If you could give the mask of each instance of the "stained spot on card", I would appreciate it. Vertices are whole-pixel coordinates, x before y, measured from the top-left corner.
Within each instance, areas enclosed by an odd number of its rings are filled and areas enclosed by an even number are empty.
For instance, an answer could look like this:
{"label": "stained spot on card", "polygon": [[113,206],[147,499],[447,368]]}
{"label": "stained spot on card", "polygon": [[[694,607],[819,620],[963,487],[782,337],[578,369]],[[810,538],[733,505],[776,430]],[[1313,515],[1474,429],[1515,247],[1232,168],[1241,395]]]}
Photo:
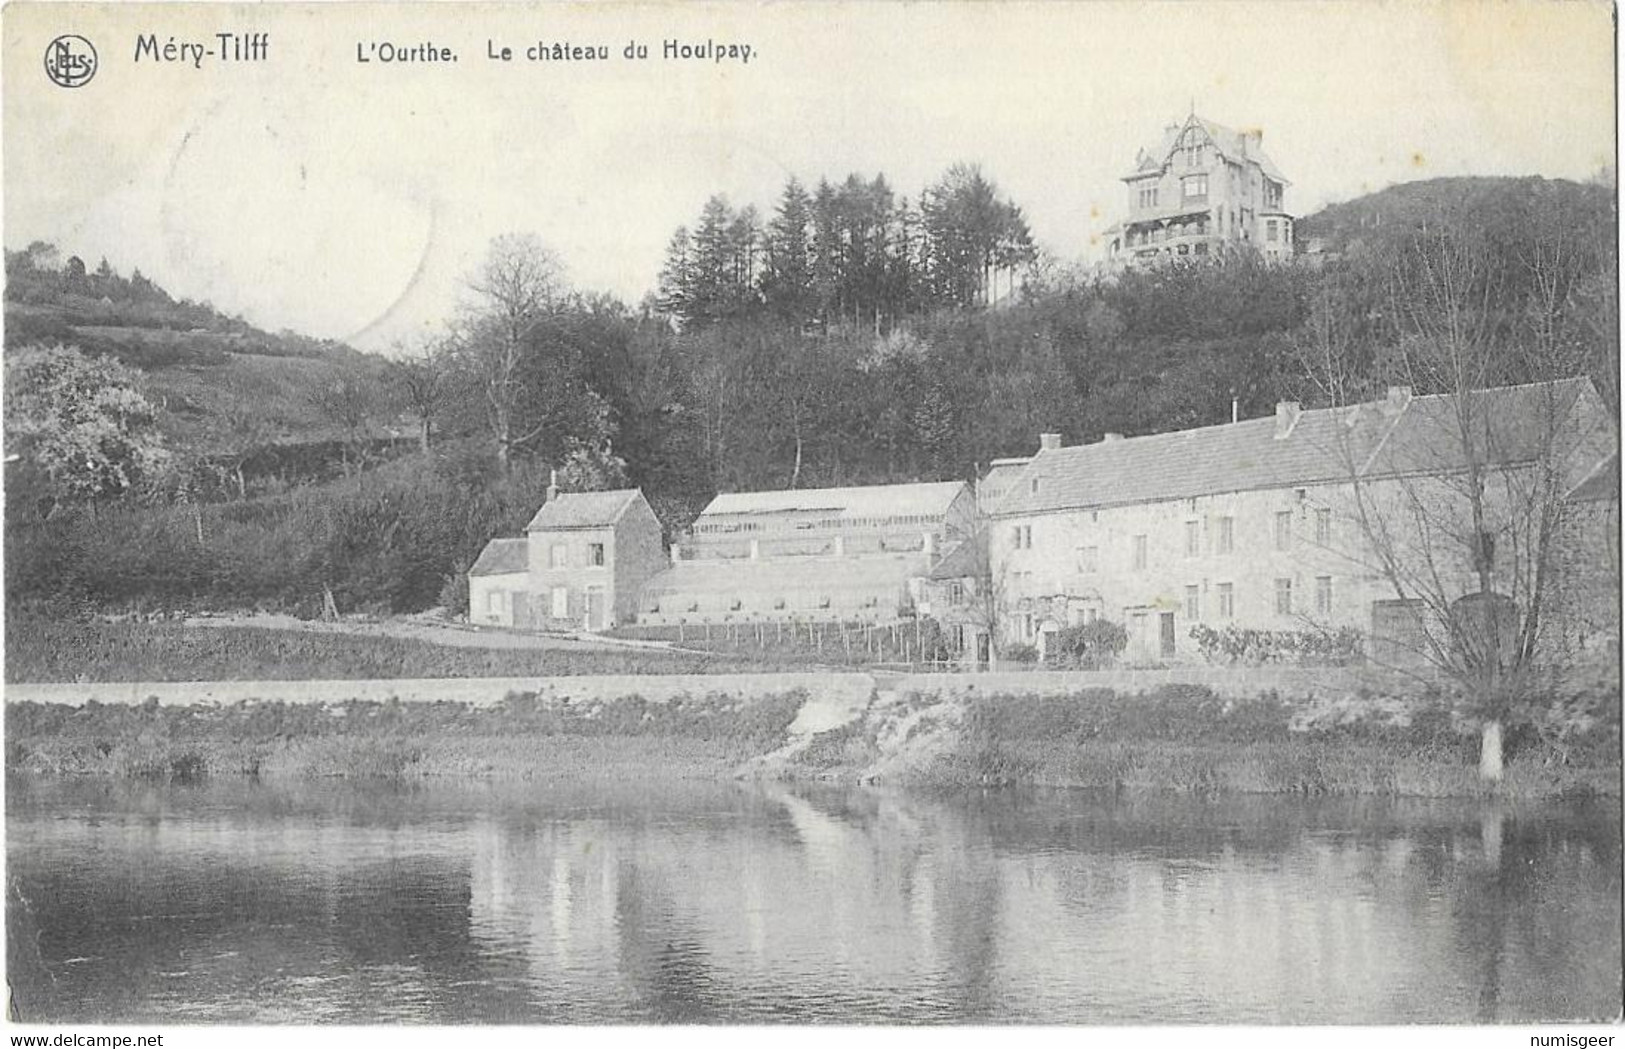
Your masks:
{"label": "stained spot on card", "polygon": [[[343,138],[263,110],[275,101],[243,101],[209,108],[179,140],[166,174],[160,211],[164,244],[163,271],[204,298],[241,308],[250,322],[285,325],[323,338],[347,338],[372,327],[407,295],[421,275],[423,258],[430,249],[433,221],[424,191],[349,149]],[[335,289],[332,295],[310,296],[303,290],[313,286]]]}
{"label": "stained spot on card", "polygon": [[1424,154],[1420,151],[1413,151],[1410,158],[1410,163],[1412,167],[1419,169],[1425,167],[1427,162]]}

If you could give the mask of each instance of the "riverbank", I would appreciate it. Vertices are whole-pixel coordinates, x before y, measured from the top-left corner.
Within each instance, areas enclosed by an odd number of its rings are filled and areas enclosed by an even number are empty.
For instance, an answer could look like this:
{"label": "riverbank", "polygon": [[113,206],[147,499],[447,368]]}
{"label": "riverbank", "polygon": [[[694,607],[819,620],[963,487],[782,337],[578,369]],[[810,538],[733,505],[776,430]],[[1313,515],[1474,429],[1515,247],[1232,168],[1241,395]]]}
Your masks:
{"label": "riverbank", "polygon": [[750,758],[782,747],[808,696],[795,690],[746,699],[720,692],[674,696],[656,703],[637,695],[578,702],[531,692],[511,692],[497,704],[371,700],[165,705],[154,699],[139,705],[12,702],[6,710],[6,771],[28,775],[80,775],[189,781],[238,775],[278,778],[575,777],[602,774],[636,778],[725,776]]}
{"label": "riverbank", "polygon": [[[929,789],[1000,786],[1064,787],[1119,792],[1167,790],[1203,795],[1273,793],[1437,797],[1475,796],[1487,792],[1477,773],[1478,737],[1434,695],[1400,703],[1389,697],[1322,705],[1311,698],[1291,702],[1269,692],[1249,699],[1223,698],[1202,687],[1164,686],[1141,694],[1092,689],[1063,694],[903,693],[873,706],[864,719],[816,736],[789,759],[791,775],[841,781],[888,782]],[[1498,792],[1514,797],[1620,796],[1619,704],[1615,697],[1569,697],[1562,706],[1567,722],[1521,723],[1508,733],[1506,774]]]}
{"label": "riverbank", "polygon": [[[649,678],[640,683],[626,679],[560,679],[484,701],[383,698],[176,702],[155,696],[136,704],[11,701],[6,720],[6,770],[23,775],[80,775],[185,780],[230,776],[392,778],[751,778],[897,785],[932,790],[1018,786],[1065,787],[1117,792],[1170,791],[1203,795],[1258,793],[1447,797],[1479,795],[1476,735],[1436,699],[1372,699],[1362,707],[1277,697],[1224,698],[1205,688],[1166,685],[1140,694],[1097,688],[1058,694],[980,694],[949,678],[936,691],[882,690],[861,674],[791,680],[779,691],[767,686],[774,678],[705,678]],[[1507,733],[1507,770],[1500,792],[1515,797],[1620,796],[1618,693],[1564,701],[1564,720],[1521,723]]]}

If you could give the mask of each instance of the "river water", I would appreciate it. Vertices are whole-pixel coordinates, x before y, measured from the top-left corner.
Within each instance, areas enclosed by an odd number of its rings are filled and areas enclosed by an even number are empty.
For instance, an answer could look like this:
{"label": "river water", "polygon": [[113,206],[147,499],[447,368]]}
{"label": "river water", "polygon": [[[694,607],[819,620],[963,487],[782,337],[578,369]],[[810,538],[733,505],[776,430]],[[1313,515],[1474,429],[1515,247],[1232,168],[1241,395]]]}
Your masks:
{"label": "river water", "polygon": [[337,783],[168,785],[13,779],[7,787],[8,973],[24,1021],[575,1023],[935,1022],[948,1023],[1470,1022],[1617,1017],[1621,1001],[1621,834],[1618,802],[1525,805],[1286,798],[1101,797],[1074,793],[988,792],[942,798],[868,790],[794,790],[735,783],[389,786]]}

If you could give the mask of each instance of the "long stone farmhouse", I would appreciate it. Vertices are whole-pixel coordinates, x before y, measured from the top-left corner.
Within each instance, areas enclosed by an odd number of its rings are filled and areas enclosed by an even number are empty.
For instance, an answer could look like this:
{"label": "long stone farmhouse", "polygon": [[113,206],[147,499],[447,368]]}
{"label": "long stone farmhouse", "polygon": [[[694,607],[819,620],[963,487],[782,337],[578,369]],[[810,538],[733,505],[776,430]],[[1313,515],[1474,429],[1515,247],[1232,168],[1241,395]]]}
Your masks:
{"label": "long stone farmhouse", "polygon": [[[886,622],[917,613],[937,619],[962,657],[976,661],[1009,644],[1031,644],[1043,653],[1053,632],[1104,617],[1128,628],[1130,662],[1196,659],[1193,625],[1287,631],[1353,629],[1366,638],[1400,644],[1418,620],[1416,600],[1401,601],[1370,540],[1373,515],[1385,521],[1401,557],[1439,550],[1437,570],[1459,576],[1458,593],[1472,593],[1472,564],[1413,534],[1418,507],[1450,504],[1469,459],[1506,482],[1544,459],[1559,462],[1568,503],[1564,528],[1566,586],[1582,607],[1575,619],[1590,638],[1618,639],[1618,436],[1613,418],[1588,379],[1475,391],[1468,402],[1393,387],[1382,400],[1313,411],[1282,402],[1273,416],[1189,430],[1064,447],[1058,434],[1043,434],[1036,455],[995,461],[976,489],[962,482],[719,494],[667,554],[658,521],[639,490],[550,494],[521,539],[493,539],[469,573],[472,622],[530,629],[602,630],[629,623],[656,625],[775,621]],[[1504,545],[1518,542],[1507,498],[1486,500]]]}
{"label": "long stone farmhouse", "polygon": [[[1004,641],[1044,645],[1047,633],[1104,616],[1127,626],[1132,661],[1175,660],[1191,654],[1193,624],[1286,631],[1351,629],[1399,650],[1409,647],[1420,612],[1416,598],[1399,599],[1391,571],[1438,573],[1441,586],[1463,595],[1477,589],[1455,514],[1468,462],[1480,463],[1487,480],[1485,549],[1503,542],[1502,565],[1517,555],[1519,499],[1543,461],[1554,461],[1563,474],[1557,482],[1576,504],[1608,497],[1599,477],[1616,461],[1618,434],[1611,414],[1588,379],[1474,391],[1468,404],[1450,395],[1413,396],[1408,388],[1394,387],[1383,400],[1317,411],[1282,402],[1273,416],[1190,430],[1065,447],[1051,434],[990,512],[986,584],[995,590],[996,629]],[[1605,556],[1579,575],[1618,574],[1617,546],[1611,567]],[[1618,634],[1617,620],[1600,628]]]}

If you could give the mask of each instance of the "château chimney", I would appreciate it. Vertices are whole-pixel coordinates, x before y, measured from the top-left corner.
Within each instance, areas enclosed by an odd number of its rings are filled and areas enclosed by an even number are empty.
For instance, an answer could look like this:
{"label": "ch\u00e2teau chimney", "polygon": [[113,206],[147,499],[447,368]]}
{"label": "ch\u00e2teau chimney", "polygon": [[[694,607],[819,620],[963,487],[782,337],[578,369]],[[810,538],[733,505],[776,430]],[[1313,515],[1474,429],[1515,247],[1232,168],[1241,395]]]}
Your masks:
{"label": "ch\u00e2teau chimney", "polygon": [[1390,409],[1396,412],[1407,407],[1413,396],[1412,386],[1390,386],[1387,391],[1386,404]]}
{"label": "ch\u00e2teau chimney", "polygon": [[555,500],[559,494],[557,474],[556,468],[550,472],[550,482],[545,494],[545,501],[550,502]]}
{"label": "ch\u00e2teau chimney", "polygon": [[1102,443],[1111,443],[1124,440],[1124,434],[1113,432],[1108,432],[1103,435]]}
{"label": "ch\u00e2teau chimney", "polygon": [[1056,450],[1062,448],[1062,435],[1058,433],[1042,433],[1040,436],[1040,451]]}

